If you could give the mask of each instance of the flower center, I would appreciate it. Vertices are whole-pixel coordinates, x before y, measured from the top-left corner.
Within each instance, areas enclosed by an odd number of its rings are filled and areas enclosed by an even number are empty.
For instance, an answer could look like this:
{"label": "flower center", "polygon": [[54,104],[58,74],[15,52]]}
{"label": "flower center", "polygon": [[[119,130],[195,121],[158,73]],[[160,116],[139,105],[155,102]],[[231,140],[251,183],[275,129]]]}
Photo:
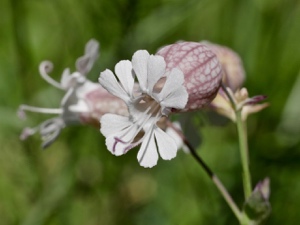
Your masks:
{"label": "flower center", "polygon": [[[114,153],[118,143],[123,143],[121,144],[127,145],[124,149],[124,154],[130,149],[136,146],[142,142],[146,135],[145,134],[153,129],[154,125],[159,121],[162,116],[160,104],[149,95],[142,96],[129,107],[129,109],[131,116],[132,125],[124,129],[128,130],[120,137],[115,137],[115,142],[113,148]],[[142,137],[138,137],[139,134],[144,132],[144,135]],[[129,140],[122,139],[126,136],[129,136]],[[132,132],[131,136],[128,134]]]}

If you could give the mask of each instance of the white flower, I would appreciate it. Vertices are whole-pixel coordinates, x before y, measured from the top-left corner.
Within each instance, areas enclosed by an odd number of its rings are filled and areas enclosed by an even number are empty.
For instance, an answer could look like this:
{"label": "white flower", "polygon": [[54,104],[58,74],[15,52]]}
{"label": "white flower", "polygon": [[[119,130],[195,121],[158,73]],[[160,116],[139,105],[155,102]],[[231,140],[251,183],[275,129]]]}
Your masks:
{"label": "white flower", "polygon": [[[102,72],[99,80],[100,84],[112,94],[124,100],[128,108],[129,113],[129,117],[111,114],[104,115],[101,119],[101,132],[106,138],[106,144],[109,151],[118,156],[124,154],[132,148],[140,144],[141,146],[137,156],[140,165],[146,167],[152,167],[157,164],[158,154],[165,160],[169,160],[175,157],[177,152],[177,146],[175,140],[159,127],[158,123],[162,117],[166,117],[174,109],[183,109],[187,103],[188,97],[188,93],[183,85],[184,81],[184,74],[178,69],[174,69],[168,73],[165,73],[166,68],[166,64],[163,57],[151,55],[145,50],[139,50],[133,56],[131,62],[127,60],[121,61],[115,66],[115,71],[116,77],[109,69]],[[138,90],[134,84],[135,75],[139,84]]]}
{"label": "white flower", "polygon": [[91,124],[99,127],[99,118],[105,113],[110,112],[123,115],[127,115],[126,105],[119,99],[110,94],[98,83],[93,83],[86,78],[86,75],[91,69],[98,56],[99,43],[94,40],[90,40],[86,45],[85,54],[76,60],[76,71],[71,74],[68,68],[64,70],[60,82],[56,81],[48,75],[52,71],[53,67],[52,63],[48,61],[42,62],[39,67],[39,71],[42,77],[50,84],[66,92],[65,93],[61,101],[59,108],[43,108],[25,105],[20,105],[19,110],[19,116],[24,119],[25,115],[25,111],[58,115],[55,117],[47,120],[32,129],[28,127],[24,129],[20,137],[23,140],[36,133],[36,132],[40,132],[43,140],[42,147],[45,148],[49,146],[57,138],[61,131],[66,126],[76,124]]}
{"label": "white flower", "polygon": [[[82,114],[86,114],[90,111],[90,107],[85,100],[86,93],[96,90],[102,86],[87,80],[83,75],[77,72],[70,74],[67,68],[62,75],[61,84],[53,80],[50,81],[51,78],[47,75],[47,81],[56,87],[60,88],[66,92],[60,104],[60,108],[42,108],[33,106],[25,105],[20,105],[19,110],[19,115],[21,118],[25,118],[25,111],[35,112],[40,113],[49,114],[53,114],[57,115],[57,117],[46,120],[36,127],[32,128],[25,128],[22,133],[20,137],[23,140],[30,136],[39,131],[42,137],[43,141],[42,147],[45,148],[51,144],[57,137],[62,129],[67,125],[80,123],[80,118]],[[49,61],[45,61],[40,64],[40,74],[45,78],[47,73],[52,65]]]}

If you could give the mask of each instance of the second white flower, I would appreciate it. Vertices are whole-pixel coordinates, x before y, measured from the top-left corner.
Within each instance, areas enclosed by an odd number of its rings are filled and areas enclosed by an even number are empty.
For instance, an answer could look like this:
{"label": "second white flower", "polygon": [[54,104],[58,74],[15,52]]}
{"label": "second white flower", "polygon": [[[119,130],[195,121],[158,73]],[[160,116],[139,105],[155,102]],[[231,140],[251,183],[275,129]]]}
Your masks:
{"label": "second white flower", "polygon": [[[175,109],[184,109],[188,99],[188,94],[184,86],[184,75],[180,70],[175,68],[166,74],[166,64],[164,58],[160,56],[150,55],[146,50],[139,50],[132,56],[132,61],[124,60],[116,64],[115,69],[116,77],[110,69],[102,72],[99,79],[100,84],[112,94],[124,100],[128,108],[129,113],[128,117],[121,116],[113,114],[106,114],[101,119],[101,132],[106,138],[106,144],[109,151],[116,155],[121,155],[126,153],[127,151],[140,144],[141,146],[137,157],[141,166],[148,167],[152,167],[157,164],[158,154],[165,160],[169,160],[175,157],[178,149],[175,140],[164,131],[164,128],[159,126],[159,122],[171,113]],[[135,77],[136,77],[139,84],[135,85]]]}

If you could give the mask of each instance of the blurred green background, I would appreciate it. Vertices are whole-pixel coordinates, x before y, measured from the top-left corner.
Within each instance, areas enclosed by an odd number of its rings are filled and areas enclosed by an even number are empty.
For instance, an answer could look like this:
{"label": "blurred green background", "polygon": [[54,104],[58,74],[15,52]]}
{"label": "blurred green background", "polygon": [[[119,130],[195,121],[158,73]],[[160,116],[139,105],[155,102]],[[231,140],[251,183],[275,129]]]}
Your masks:
{"label": "blurred green background", "polygon": [[[73,70],[76,58],[82,55],[85,43],[92,37],[101,42],[101,55],[89,76],[91,80],[96,81],[100,72],[107,68],[112,69],[120,59],[129,59],[137,49],[146,49],[153,54],[161,46],[180,40],[195,41],[206,40],[227,46],[238,52],[243,60],[247,76],[246,85],[251,95],[264,94],[269,97],[270,107],[255,115],[250,116],[248,121],[251,168],[254,184],[266,177],[270,177],[272,213],[266,224],[297,224],[300,219],[300,109],[299,105],[300,91],[300,49],[299,45],[300,27],[300,1],[294,0],[118,0],[0,0],[0,197],[0,225],[83,225],[112,225],[116,224],[133,225],[238,224],[232,213],[212,183],[191,156],[181,151],[173,161],[159,160],[158,165],[152,169],[143,169],[136,160],[137,151],[133,150],[121,157],[115,157],[105,148],[104,139],[98,130],[91,127],[67,127],[51,147],[42,152],[38,134],[23,142],[18,139],[23,127],[36,125],[47,117],[28,113],[28,120],[22,121],[16,117],[17,106],[23,103],[47,107],[58,107],[63,93],[43,82],[38,73],[38,65],[42,60],[49,59],[55,64],[53,77],[59,79],[64,68],[69,67]],[[200,111],[192,119],[198,128],[197,132],[201,135],[202,143],[198,151],[227,187],[241,207],[243,194],[236,129],[233,124],[227,123],[223,126],[213,126]]]}

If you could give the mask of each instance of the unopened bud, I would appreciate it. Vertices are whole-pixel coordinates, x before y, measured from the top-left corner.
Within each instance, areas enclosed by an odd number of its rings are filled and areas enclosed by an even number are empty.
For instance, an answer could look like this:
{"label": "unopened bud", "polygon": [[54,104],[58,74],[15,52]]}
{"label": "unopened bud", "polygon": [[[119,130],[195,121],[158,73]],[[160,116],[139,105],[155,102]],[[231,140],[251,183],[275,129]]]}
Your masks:
{"label": "unopened bud", "polygon": [[244,82],[245,78],[245,73],[242,61],[237,53],[227,47],[205,41],[200,42],[200,43],[205,45],[209,48],[215,53],[223,68],[223,76],[222,81],[226,87],[229,87],[234,93],[237,89],[241,88]]}
{"label": "unopened bud", "polygon": [[270,182],[269,178],[265,178],[265,179],[257,184],[254,190],[249,198],[245,202],[243,211],[252,222],[253,220],[253,224],[263,224],[263,222],[267,219],[270,214],[271,210],[271,206],[269,201],[270,191]]}

